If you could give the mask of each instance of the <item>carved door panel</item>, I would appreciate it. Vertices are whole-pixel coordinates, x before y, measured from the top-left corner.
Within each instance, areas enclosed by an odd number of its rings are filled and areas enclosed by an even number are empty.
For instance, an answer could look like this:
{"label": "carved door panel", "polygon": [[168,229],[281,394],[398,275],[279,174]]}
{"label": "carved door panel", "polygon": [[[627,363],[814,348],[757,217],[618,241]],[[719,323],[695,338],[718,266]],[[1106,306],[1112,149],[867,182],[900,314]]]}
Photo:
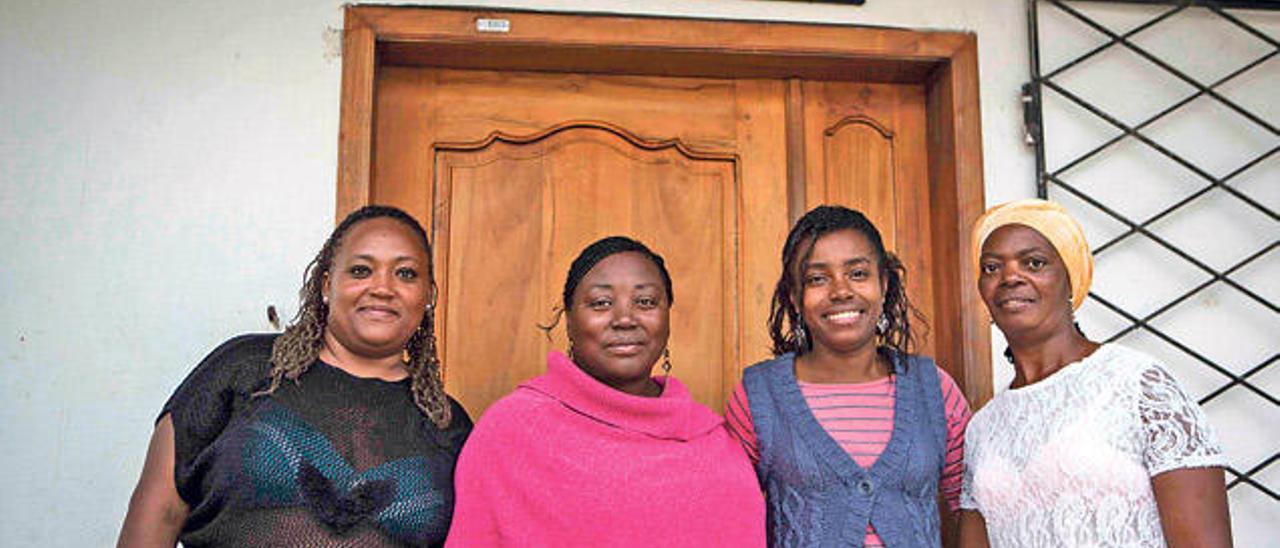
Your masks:
{"label": "carved door panel", "polygon": [[670,343],[673,371],[701,401],[719,410],[744,364],[767,357],[766,308],[776,274],[776,254],[788,228],[781,82],[729,80],[387,68],[380,73],[375,128],[374,201],[400,205],[431,225],[439,290],[437,329],[447,388],[475,416],[522,381],[545,371],[545,351],[567,347],[563,324],[546,336],[537,326],[552,321],[570,262],[584,246],[605,235],[622,234],[640,239],[666,258],[675,293]]}
{"label": "carved door panel", "polygon": [[[806,181],[806,204],[811,207],[824,203],[838,203],[863,211],[880,231],[886,247],[897,254],[907,269],[906,283],[910,300],[926,318],[934,318],[933,269],[927,163],[925,93],[922,86],[809,81],[803,83],[804,150]],[[918,353],[934,356],[934,339],[923,336]],[[917,321],[912,331],[924,332]]]}

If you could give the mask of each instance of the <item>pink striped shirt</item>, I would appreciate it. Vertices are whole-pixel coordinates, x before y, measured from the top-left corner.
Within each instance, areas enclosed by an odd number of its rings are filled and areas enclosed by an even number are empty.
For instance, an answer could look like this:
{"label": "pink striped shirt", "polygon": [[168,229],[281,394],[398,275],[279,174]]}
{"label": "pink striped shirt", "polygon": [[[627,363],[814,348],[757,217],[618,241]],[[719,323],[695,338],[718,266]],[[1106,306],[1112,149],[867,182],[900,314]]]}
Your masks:
{"label": "pink striped shirt", "polygon": [[[799,382],[799,387],[812,413],[824,429],[860,467],[867,469],[873,465],[890,440],[893,426],[896,385],[893,375],[883,379],[864,383],[823,384]],[[952,513],[957,511],[963,473],[964,431],[971,416],[967,402],[955,382],[946,372],[938,368],[948,429],[945,462],[938,487]],[[739,383],[726,406],[726,417],[729,431],[741,442],[753,462],[759,462],[759,449],[744,385]],[[884,546],[882,541],[869,524],[864,545],[871,547]]]}

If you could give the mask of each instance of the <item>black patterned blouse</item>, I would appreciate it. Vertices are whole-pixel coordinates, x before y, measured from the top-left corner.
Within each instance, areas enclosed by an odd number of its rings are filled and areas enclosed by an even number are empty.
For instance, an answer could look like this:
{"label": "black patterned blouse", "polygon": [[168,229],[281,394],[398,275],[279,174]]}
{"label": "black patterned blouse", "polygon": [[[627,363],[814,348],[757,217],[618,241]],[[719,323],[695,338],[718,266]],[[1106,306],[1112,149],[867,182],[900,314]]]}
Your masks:
{"label": "black patterned blouse", "polygon": [[465,411],[453,400],[453,422],[447,430],[438,430],[414,405],[408,379],[396,382],[356,377],[317,359],[296,383],[285,380],[271,396],[251,397],[267,386],[270,354],[275,335],[244,335],[225,342],[204,359],[171,396],[160,415],[170,414],[174,423],[177,490],[191,511],[179,539],[184,546],[430,546],[442,544],[448,530],[453,508],[452,476],[458,452],[473,424]]}

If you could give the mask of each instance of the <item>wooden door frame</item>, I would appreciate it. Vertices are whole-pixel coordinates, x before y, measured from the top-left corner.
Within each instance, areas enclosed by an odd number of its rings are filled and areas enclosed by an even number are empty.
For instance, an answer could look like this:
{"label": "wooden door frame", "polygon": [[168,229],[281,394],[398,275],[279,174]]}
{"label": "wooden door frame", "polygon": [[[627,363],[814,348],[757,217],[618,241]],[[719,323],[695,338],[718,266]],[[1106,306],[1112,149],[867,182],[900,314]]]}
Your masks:
{"label": "wooden door frame", "polygon": [[[376,72],[381,65],[435,66],[449,68],[744,78],[824,79],[918,84],[925,86],[934,265],[956,275],[935,277],[935,318],[930,318],[938,361],[950,366],[975,408],[991,398],[990,332],[985,310],[978,296],[968,233],[984,205],[976,35],[972,33],[811,24],[688,19],[633,16],[560,14],[503,10],[372,6],[346,6],[344,27],[336,214],[339,219],[371,200]],[[804,178],[802,150],[790,147],[789,178]],[[507,32],[480,32],[477,26],[481,19],[507,22]],[[805,196],[790,196],[792,219],[802,211]],[[789,181],[790,187],[804,189],[802,181]]]}

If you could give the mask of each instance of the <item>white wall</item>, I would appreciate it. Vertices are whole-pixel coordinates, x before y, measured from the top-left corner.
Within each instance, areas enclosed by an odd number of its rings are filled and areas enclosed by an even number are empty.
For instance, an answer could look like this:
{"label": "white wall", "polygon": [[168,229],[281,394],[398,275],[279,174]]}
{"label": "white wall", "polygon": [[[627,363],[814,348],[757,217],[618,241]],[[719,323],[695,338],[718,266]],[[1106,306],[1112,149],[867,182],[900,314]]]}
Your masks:
{"label": "white wall", "polygon": [[[217,343],[239,332],[269,330],[264,310],[271,303],[291,317],[303,268],[332,226],[340,72],[336,29],[342,28],[340,1],[206,2],[133,0],[110,2],[0,2],[0,266],[0,486],[0,545],[89,546],[112,544],[139,471],[155,413],[193,364]],[[976,31],[979,41],[986,190],[989,204],[1034,195],[1031,152],[1022,143],[1018,88],[1028,78],[1023,0],[870,0],[864,8],[783,1],[665,0],[630,2],[595,0],[510,0],[469,4],[533,9],[880,25]]]}

